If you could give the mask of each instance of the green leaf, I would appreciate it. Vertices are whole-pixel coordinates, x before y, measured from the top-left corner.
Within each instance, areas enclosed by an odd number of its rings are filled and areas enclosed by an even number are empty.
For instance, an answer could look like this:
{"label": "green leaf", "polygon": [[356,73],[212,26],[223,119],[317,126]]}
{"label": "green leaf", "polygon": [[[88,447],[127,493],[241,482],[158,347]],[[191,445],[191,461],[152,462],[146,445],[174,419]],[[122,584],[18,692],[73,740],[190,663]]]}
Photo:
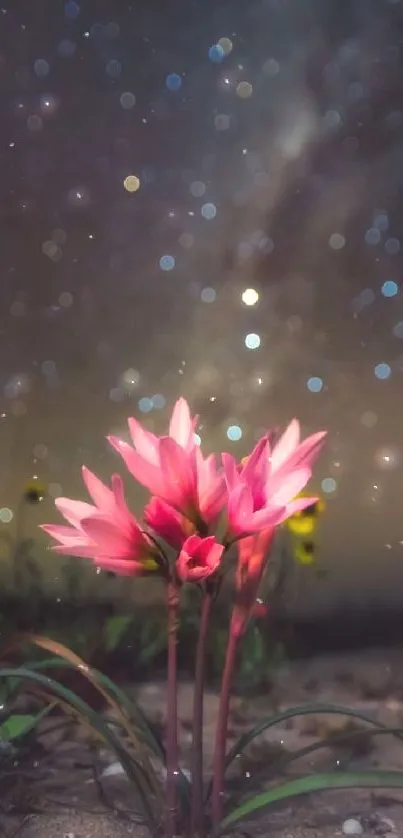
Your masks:
{"label": "green leaf", "polygon": [[51,710],[52,706],[46,708],[37,714],[11,714],[8,719],[0,725],[0,740],[7,741],[14,740],[30,733]]}
{"label": "green leaf", "polygon": [[254,797],[232,811],[220,824],[220,833],[239,821],[274,803],[297,796],[318,791],[333,789],[358,788],[403,788],[403,771],[381,771],[355,772],[337,772],[309,775],[300,779],[296,779],[275,787]]}
{"label": "green leaf", "polygon": [[[388,729],[386,725],[381,724],[360,711],[354,709],[346,708],[342,706],[322,703],[312,703],[291,708],[262,720],[239,738],[229,752],[226,759],[226,768],[246,749],[253,740],[270,728],[297,716],[328,714],[342,715],[363,721],[376,728]],[[403,734],[395,733],[393,735],[403,741]]]}
{"label": "green leaf", "polygon": [[0,669],[0,678],[8,679],[18,677],[38,684],[48,692],[51,692],[81,715],[102,738],[115,754],[122,766],[129,780],[137,791],[143,812],[148,822],[155,823],[156,819],[155,804],[155,798],[153,799],[151,778],[140,763],[130,753],[123,745],[112,729],[104,720],[101,714],[96,712],[82,699],[71,690],[54,680],[40,673],[24,667],[16,668],[5,667]]}
{"label": "green leaf", "polygon": [[104,628],[104,642],[105,648],[108,653],[115,651],[127,630],[133,619],[131,615],[120,615],[109,618],[106,622]]}

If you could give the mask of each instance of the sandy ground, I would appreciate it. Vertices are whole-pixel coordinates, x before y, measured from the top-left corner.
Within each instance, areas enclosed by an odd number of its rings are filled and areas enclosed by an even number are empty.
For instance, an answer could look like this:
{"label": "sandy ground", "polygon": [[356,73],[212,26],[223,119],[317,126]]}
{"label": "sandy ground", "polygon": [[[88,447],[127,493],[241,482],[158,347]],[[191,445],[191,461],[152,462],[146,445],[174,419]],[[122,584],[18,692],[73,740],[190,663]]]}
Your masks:
{"label": "sandy ground", "polygon": [[[236,698],[233,703],[230,725],[231,741],[249,726],[276,710],[313,701],[355,707],[373,719],[395,727],[403,726],[403,648],[391,651],[373,650],[363,653],[319,658],[288,664],[278,674],[275,686],[268,694],[252,699]],[[273,757],[310,745],[319,738],[328,740],[328,747],[295,762],[276,781],[282,782],[289,777],[319,771],[328,771],[338,769],[403,768],[403,744],[389,736],[370,737],[365,733],[335,745],[332,737],[347,733],[346,720],[343,716],[322,714],[317,716],[308,716],[279,725],[260,738],[243,758],[236,761],[228,782],[233,792],[249,783],[252,791],[267,787]],[[22,819],[11,813],[3,823],[3,835],[25,838],[117,838],[133,835],[144,838],[146,832],[127,818],[102,811],[88,758],[84,756],[85,740],[78,734],[76,741],[62,742],[52,741],[50,778],[44,791],[38,780],[38,796],[45,799],[49,794],[54,803],[42,813]],[[265,835],[270,832],[282,838],[326,838],[343,834],[343,823],[348,818],[356,818],[361,835],[403,836],[403,792],[358,790],[345,792],[328,792],[296,799],[290,804],[270,810],[245,829],[248,834]],[[144,710],[156,721],[164,721],[165,693],[163,684],[149,684],[136,688],[128,686],[128,690],[135,693]],[[179,712],[183,767],[189,766],[190,726],[192,689],[190,684],[182,684],[179,693]],[[205,747],[207,772],[211,761],[218,696],[207,692],[205,710]],[[130,791],[126,779],[118,774],[103,782],[108,797],[126,810],[130,808]],[[112,756],[103,753],[104,766],[111,762]]]}

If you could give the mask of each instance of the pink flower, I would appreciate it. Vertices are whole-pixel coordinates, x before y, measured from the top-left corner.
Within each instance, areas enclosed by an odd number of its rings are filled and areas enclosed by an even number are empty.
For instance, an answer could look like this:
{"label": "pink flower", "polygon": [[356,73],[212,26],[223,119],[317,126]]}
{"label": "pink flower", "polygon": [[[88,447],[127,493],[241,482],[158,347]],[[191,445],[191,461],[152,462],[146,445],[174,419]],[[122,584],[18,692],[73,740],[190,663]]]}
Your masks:
{"label": "pink flower", "polygon": [[121,575],[136,575],[158,570],[155,548],[127,507],[124,496],[122,480],[117,474],[112,477],[112,490],[105,485],[90,471],[83,466],[82,472],[84,481],[94,504],[90,504],[61,497],[55,500],[56,506],[70,526],[54,525],[43,525],[42,529],[60,543],[51,549],[58,553],[92,559],[99,568]]}
{"label": "pink flower", "polygon": [[153,497],[145,509],[143,516],[145,522],[154,533],[165,541],[171,546],[177,549],[181,548],[184,542],[194,529],[188,519],[187,519],[171,506],[158,498]]}
{"label": "pink flower", "polygon": [[256,599],[268,557],[275,533],[275,528],[271,527],[261,531],[240,541],[238,545],[238,561],[235,580],[235,602],[231,624],[231,632],[238,636],[244,632],[249,619],[256,607]]}
{"label": "pink flower", "polygon": [[234,458],[226,453],[222,457],[228,491],[228,521],[230,532],[235,536],[245,535],[276,526],[297,512],[315,503],[316,498],[296,498],[312,476],[311,468],[322,447],[326,432],[320,432],[313,435],[300,444],[299,423],[294,419],[271,452],[269,437],[261,438],[244,465],[238,466]]}
{"label": "pink flower", "polygon": [[215,522],[225,503],[226,491],[223,475],[218,474],[214,457],[203,458],[195,438],[195,429],[198,418],[191,418],[188,403],[182,397],[175,404],[169,428],[169,436],[158,437],[147,431],[133,418],[129,419],[128,424],[134,447],[114,436],[108,437],[109,441],[122,457],[131,474],[154,495],[174,507],[196,523],[201,519],[207,525]]}
{"label": "pink flower", "polygon": [[201,582],[216,572],[220,564],[224,547],[216,541],[214,536],[202,538],[197,535],[191,535],[184,543],[176,563],[177,572],[180,578],[184,582]]}

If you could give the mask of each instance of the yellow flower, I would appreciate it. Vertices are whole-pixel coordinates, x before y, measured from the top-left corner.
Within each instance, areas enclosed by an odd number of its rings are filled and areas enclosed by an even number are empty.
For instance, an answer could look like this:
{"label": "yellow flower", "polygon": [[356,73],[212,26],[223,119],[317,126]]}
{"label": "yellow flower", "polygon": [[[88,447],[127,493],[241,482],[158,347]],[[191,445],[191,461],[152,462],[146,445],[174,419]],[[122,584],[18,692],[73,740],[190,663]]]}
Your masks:
{"label": "yellow flower", "polygon": [[317,528],[320,516],[323,512],[325,508],[325,504],[322,499],[318,499],[315,503],[303,510],[298,512],[287,520],[285,524],[292,536],[292,551],[293,559],[300,564],[305,565],[312,565],[315,560],[315,553],[316,547],[314,539],[314,534]]}
{"label": "yellow flower", "polygon": [[305,509],[296,513],[285,522],[285,525],[292,534],[297,536],[304,537],[312,535],[315,531],[317,527],[319,518],[325,508],[323,500],[319,499],[318,501]]}

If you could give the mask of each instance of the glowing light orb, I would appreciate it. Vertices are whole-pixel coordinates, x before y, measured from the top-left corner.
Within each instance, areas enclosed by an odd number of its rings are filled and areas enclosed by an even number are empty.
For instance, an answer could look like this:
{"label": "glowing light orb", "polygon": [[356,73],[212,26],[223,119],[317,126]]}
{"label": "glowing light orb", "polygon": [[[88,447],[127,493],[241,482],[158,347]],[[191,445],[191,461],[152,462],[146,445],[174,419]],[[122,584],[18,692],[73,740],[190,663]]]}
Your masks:
{"label": "glowing light orb", "polygon": [[307,387],[310,392],[315,393],[320,393],[323,388],[323,381],[320,377],[316,376],[313,376],[308,379],[307,383]]}
{"label": "glowing light orb", "polygon": [[388,280],[383,283],[381,290],[382,295],[387,298],[395,297],[399,289],[398,284],[392,280]]}
{"label": "glowing light orb", "polygon": [[246,335],[245,340],[245,346],[250,350],[255,350],[259,348],[261,343],[261,339],[259,335],[254,333],[250,333]]}
{"label": "glowing light orb", "polygon": [[124,188],[130,193],[134,193],[138,191],[140,187],[140,180],[137,176],[133,175],[129,175],[124,179],[123,184]]}
{"label": "glowing light orb", "polygon": [[168,271],[172,271],[175,266],[175,258],[171,255],[166,254],[162,256],[159,261],[159,265],[161,269],[162,270],[167,272]]}
{"label": "glowing light orb", "polygon": [[259,295],[257,291],[252,288],[248,288],[243,291],[242,296],[242,302],[247,306],[253,306],[257,303],[259,299]]}
{"label": "glowing light orb", "polygon": [[385,380],[389,378],[391,374],[391,368],[389,364],[383,362],[378,364],[374,367],[374,371],[375,377],[379,380]]}
{"label": "glowing light orb", "polygon": [[227,437],[230,441],[235,442],[239,441],[242,437],[242,430],[240,426],[236,425],[232,425],[230,426],[229,426],[226,432]]}
{"label": "glowing light orb", "polygon": [[337,488],[337,484],[335,479],[331,477],[327,477],[322,480],[321,485],[322,491],[327,494],[330,494],[335,492]]}
{"label": "glowing light orb", "polygon": [[214,63],[219,63],[223,60],[225,56],[225,52],[221,44],[218,43],[212,46],[211,46],[208,52],[209,59]]}
{"label": "glowing light orb", "polygon": [[182,84],[182,80],[179,74],[175,73],[172,73],[167,76],[165,81],[167,89],[172,92],[177,92],[181,88]]}

